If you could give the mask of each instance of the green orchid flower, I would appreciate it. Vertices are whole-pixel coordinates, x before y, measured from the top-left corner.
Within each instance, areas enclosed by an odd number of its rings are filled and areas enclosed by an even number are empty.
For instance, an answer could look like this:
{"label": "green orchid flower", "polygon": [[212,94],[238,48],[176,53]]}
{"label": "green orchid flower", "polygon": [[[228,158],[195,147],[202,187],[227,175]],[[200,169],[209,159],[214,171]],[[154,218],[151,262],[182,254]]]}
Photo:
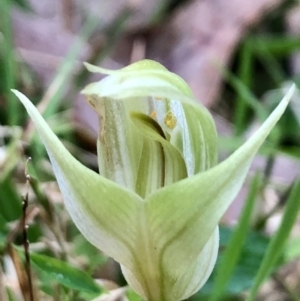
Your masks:
{"label": "green orchid flower", "polygon": [[88,102],[99,115],[100,127],[97,145],[100,175],[86,168],[70,154],[49,127],[37,110],[27,98],[18,91],[14,91],[26,108],[33,121],[48,152],[66,207],[75,223],[84,236],[94,245],[121,264],[122,271],[130,286],[145,299],[151,301],[175,301],[188,298],[202,287],[211,273],[216,260],[219,242],[218,231],[218,222],[240,189],[255,154],[284,111],[295,89],[291,88],[279,105],[255,134],[226,160],[217,165],[217,136],[213,120],[209,112],[194,99],[188,86],[181,78],[172,73],[156,62],[144,60],[117,71],[112,71],[86,64],[90,71],[109,75],[102,80],[89,85],[82,91]]}

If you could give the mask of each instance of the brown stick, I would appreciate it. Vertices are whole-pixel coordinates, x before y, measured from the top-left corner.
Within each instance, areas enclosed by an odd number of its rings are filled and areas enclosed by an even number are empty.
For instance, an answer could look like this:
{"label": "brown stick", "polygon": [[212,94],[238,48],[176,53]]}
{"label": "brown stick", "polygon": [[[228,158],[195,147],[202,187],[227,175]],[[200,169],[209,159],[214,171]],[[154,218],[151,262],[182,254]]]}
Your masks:
{"label": "brown stick", "polygon": [[33,285],[32,284],[31,265],[30,258],[29,243],[27,233],[28,226],[26,223],[26,212],[28,205],[28,198],[29,184],[30,176],[28,173],[28,164],[31,159],[30,157],[29,157],[26,163],[25,171],[26,183],[26,192],[25,196],[22,196],[23,200],[22,205],[22,213],[23,211],[22,218],[23,242],[25,258],[25,267],[28,280],[28,285],[29,291],[30,301],[34,301]]}

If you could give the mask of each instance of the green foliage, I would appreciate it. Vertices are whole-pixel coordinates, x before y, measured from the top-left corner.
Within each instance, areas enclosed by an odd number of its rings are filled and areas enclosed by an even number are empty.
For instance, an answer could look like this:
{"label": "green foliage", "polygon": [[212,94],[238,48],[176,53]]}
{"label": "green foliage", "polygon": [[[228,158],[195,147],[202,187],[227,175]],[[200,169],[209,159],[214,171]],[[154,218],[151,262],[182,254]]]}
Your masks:
{"label": "green foliage", "polygon": [[3,52],[4,74],[6,75],[4,78],[4,92],[8,100],[7,111],[6,110],[7,118],[7,123],[10,125],[16,125],[19,120],[19,112],[18,108],[20,108],[19,104],[16,98],[10,93],[10,89],[14,88],[16,81],[16,70],[14,53],[12,28],[11,21],[11,0],[3,0],[1,6],[2,8],[0,12],[2,21],[1,25],[4,37],[3,44]]}
{"label": "green foliage", "polygon": [[253,301],[257,294],[259,288],[263,282],[269,275],[278,261],[278,260],[284,249],[285,243],[295,222],[299,212],[300,206],[300,181],[296,181],[294,185],[289,198],[286,205],[283,216],[282,221],[279,228],[274,236],[271,241],[267,249],[263,260],[260,267],[254,280],[254,284],[250,290],[250,294],[246,301]]}
{"label": "green foliage", "polygon": [[[237,264],[250,226],[251,216],[257,197],[259,194],[259,190],[261,183],[261,176],[256,176],[253,180],[251,184],[248,199],[246,200],[244,208],[237,226],[235,232],[230,236],[230,240],[225,248],[225,251],[222,255],[222,260],[217,270],[216,269],[217,273],[214,282],[214,286],[209,300],[212,301],[218,300],[218,299],[223,293],[228,283],[231,279],[231,277]],[[238,275],[243,277],[236,277],[237,273],[234,275],[239,282],[247,283],[246,278],[247,273],[242,273],[242,275]],[[229,285],[228,291],[233,294],[235,289],[237,294],[239,291],[237,288],[236,281],[233,281],[234,285],[234,291]],[[240,292],[246,289],[241,285],[240,287]],[[250,283],[252,278],[250,274]]]}
{"label": "green foliage", "polygon": [[31,8],[28,2],[28,0],[7,0],[11,2],[21,9],[25,11],[31,11]]}
{"label": "green foliage", "polygon": [[300,49],[300,40],[298,37],[278,36],[271,36],[267,37],[261,36],[251,36],[251,35],[245,39],[241,46],[240,53],[238,59],[238,68],[237,77],[234,77],[233,74],[227,74],[225,77],[237,93],[235,101],[236,106],[234,123],[236,129],[236,133],[240,135],[246,129],[248,121],[247,115],[249,112],[249,108],[253,108],[258,117],[262,116],[262,115],[265,110],[258,100],[250,90],[257,90],[260,88],[261,80],[255,73],[255,67],[259,61],[264,69],[265,75],[264,82],[272,87],[275,83],[279,89],[280,86],[287,78],[282,66],[279,61],[283,57],[291,54],[299,49]]}
{"label": "green foliage", "polygon": [[0,182],[0,189],[1,193],[0,198],[0,209],[1,215],[6,222],[14,221],[19,219],[21,215],[21,198],[18,192],[15,188],[15,184],[12,179],[11,177],[6,177],[5,179]]}
{"label": "green foliage", "polygon": [[[228,262],[225,261],[231,248],[231,244],[235,239],[236,236],[239,231],[233,232],[232,229],[225,227],[220,227],[220,251],[215,270],[206,284],[192,300],[206,300],[209,298],[214,298],[214,300],[226,300],[226,298],[233,298],[240,295],[243,292],[249,289],[253,284],[253,280],[259,268],[265,253],[265,251],[269,243],[269,239],[265,236],[257,232],[251,231],[243,238],[244,242],[239,251],[239,256],[236,256],[236,250],[233,259]],[[232,265],[232,261],[235,261],[234,267],[230,275],[223,277],[224,276],[219,274],[224,270],[224,266],[228,266],[230,268]],[[215,290],[221,290],[216,292]]]}
{"label": "green foliage", "polygon": [[66,287],[82,292],[86,292],[92,294],[96,296],[100,294],[102,289],[99,285],[97,285],[91,276],[79,269],[74,267],[63,261],[49,257],[49,256],[33,253],[31,253],[31,260],[40,270],[44,272],[45,281],[52,280],[56,282],[60,283]]}

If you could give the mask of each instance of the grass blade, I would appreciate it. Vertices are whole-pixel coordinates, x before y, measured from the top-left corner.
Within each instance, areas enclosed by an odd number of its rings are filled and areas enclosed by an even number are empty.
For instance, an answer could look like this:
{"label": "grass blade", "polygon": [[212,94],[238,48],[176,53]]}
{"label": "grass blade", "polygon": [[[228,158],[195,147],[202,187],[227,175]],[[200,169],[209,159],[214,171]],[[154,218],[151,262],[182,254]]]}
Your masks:
{"label": "grass blade", "polygon": [[9,90],[13,88],[16,88],[15,83],[15,61],[14,57],[13,36],[11,22],[11,0],[3,0],[0,11],[1,18],[2,22],[4,38],[4,66],[5,74],[4,78],[5,84],[5,93],[7,104],[7,123],[10,125],[17,125],[20,118],[20,110],[18,110],[20,104],[16,97]]}
{"label": "grass blade", "polygon": [[269,114],[268,112],[262,105],[259,101],[246,86],[242,81],[231,72],[228,70],[224,68],[223,67],[221,71],[223,76],[227,81],[240,96],[240,99],[248,104],[254,111],[260,122],[261,121],[262,122],[268,118]]}
{"label": "grass blade", "polygon": [[255,38],[252,42],[255,46],[253,50],[253,51],[257,52],[258,57],[260,61],[265,68],[269,75],[277,86],[280,86],[282,82],[286,81],[286,76],[283,71],[278,61],[274,56],[269,50],[263,40],[259,38]]}
{"label": "grass blade", "polygon": [[252,180],[247,200],[246,201],[237,226],[226,248],[223,259],[217,272],[216,279],[215,278],[214,288],[209,301],[215,301],[219,299],[222,295],[233,273],[235,267],[239,259],[246,236],[249,229],[251,217],[258,192],[262,181],[262,177],[260,175],[256,175]]}
{"label": "grass blade", "polygon": [[260,268],[254,281],[254,284],[246,301],[254,301],[257,293],[264,280],[269,276],[278,260],[284,249],[285,243],[294,224],[296,220],[300,207],[300,180],[297,180],[294,185],[288,200],[286,206],[280,226],[276,233],[272,239],[266,251],[266,253]]}
{"label": "grass blade", "polygon": [[66,83],[70,81],[70,79],[74,66],[76,60],[82,48],[82,42],[87,40],[95,29],[99,21],[94,18],[89,18],[86,22],[82,29],[80,33],[76,38],[73,45],[72,45],[68,54],[64,60],[49,88],[45,94],[42,100],[38,106],[39,110],[43,112],[43,116],[46,118],[56,113],[60,101],[66,88]]}
{"label": "grass blade", "polygon": [[96,295],[100,295],[103,289],[96,283],[92,277],[85,272],[77,268],[72,266],[68,263],[48,256],[36,253],[31,253],[31,259],[35,266],[39,268],[48,278],[62,284],[66,287],[83,292],[91,293]]}
{"label": "grass blade", "polygon": [[[245,42],[242,48],[239,63],[238,77],[240,78],[242,83],[250,89],[252,84],[253,70],[253,59],[252,44]],[[237,135],[241,135],[245,129],[245,119],[248,107],[247,101],[245,102],[241,93],[238,93],[236,99],[236,107],[234,117],[235,131]]]}

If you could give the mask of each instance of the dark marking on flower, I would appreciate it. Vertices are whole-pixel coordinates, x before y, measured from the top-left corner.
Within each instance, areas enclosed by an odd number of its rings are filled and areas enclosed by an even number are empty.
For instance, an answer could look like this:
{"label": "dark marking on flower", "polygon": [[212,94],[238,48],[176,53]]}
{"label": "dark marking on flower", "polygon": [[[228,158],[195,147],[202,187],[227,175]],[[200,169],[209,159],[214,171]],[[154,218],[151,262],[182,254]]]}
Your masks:
{"label": "dark marking on flower", "polygon": [[170,111],[168,111],[165,116],[164,121],[165,125],[170,129],[174,129],[177,123],[177,120],[174,114]]}
{"label": "dark marking on flower", "polygon": [[105,110],[105,102],[104,98],[101,98],[95,94],[91,95],[87,95],[86,98],[87,101],[97,113],[99,117],[100,124],[100,128],[99,137],[102,142],[104,138],[105,128],[106,117]]}
{"label": "dark marking on flower", "polygon": [[157,112],[155,110],[151,112],[150,117],[152,118],[156,118],[157,114]]}

